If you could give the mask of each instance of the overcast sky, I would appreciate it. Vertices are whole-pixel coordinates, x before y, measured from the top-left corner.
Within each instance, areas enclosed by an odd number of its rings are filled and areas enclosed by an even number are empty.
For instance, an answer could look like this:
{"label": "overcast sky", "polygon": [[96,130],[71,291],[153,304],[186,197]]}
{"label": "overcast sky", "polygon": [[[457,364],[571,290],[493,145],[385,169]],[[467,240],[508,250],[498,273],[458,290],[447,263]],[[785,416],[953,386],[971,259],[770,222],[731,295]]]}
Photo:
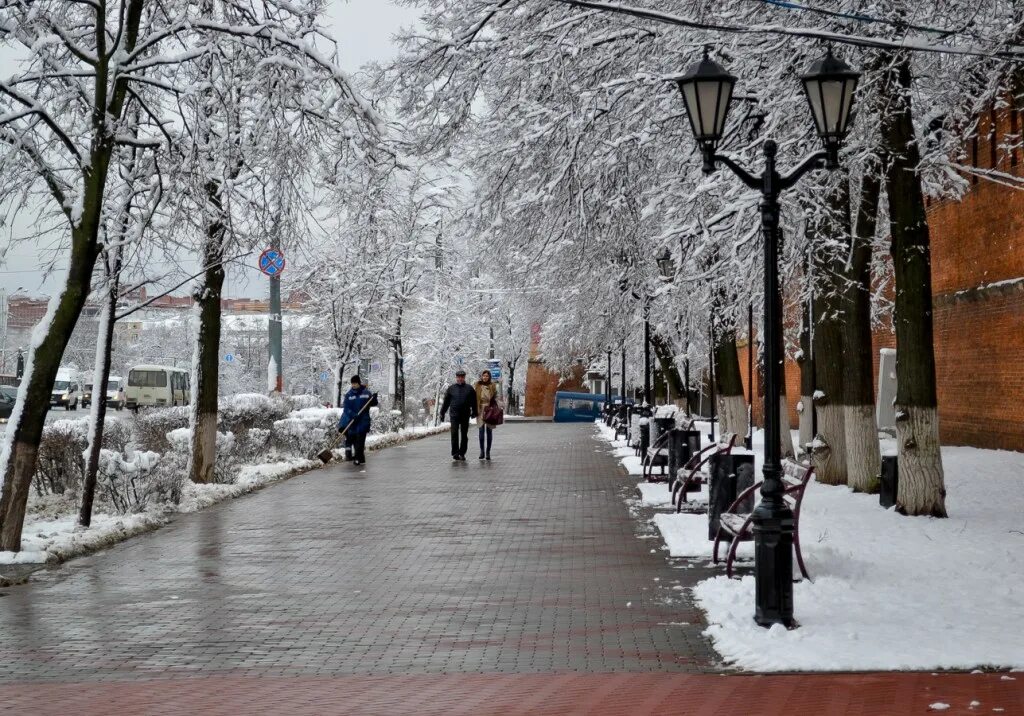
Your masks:
{"label": "overcast sky", "polygon": [[[391,0],[331,0],[329,28],[338,42],[340,64],[349,72],[357,72],[361,66],[371,61],[386,61],[394,56],[396,49],[391,38],[401,27],[415,24],[419,10],[396,6]],[[36,249],[23,242],[10,252],[0,267],[0,286],[10,294],[19,290],[33,294],[48,294],[64,272],[61,271],[45,280],[38,267],[42,261],[41,251],[48,242],[41,240]],[[244,296],[263,297],[265,293],[265,280],[256,280],[259,274],[254,271],[242,272],[235,269],[229,270],[224,294],[230,297]],[[177,293],[184,294],[189,290],[186,286]]]}

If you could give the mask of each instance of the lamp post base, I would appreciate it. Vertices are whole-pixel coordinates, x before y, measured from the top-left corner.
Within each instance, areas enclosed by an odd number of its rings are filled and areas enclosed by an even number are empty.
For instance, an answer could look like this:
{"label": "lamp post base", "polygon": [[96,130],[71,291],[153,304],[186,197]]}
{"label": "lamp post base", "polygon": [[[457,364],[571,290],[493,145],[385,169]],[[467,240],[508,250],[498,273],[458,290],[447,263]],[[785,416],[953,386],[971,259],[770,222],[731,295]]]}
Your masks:
{"label": "lamp post base", "polygon": [[794,517],[792,511],[782,499],[775,501],[763,500],[754,510],[752,519],[755,548],[755,622],[762,627],[770,627],[776,624],[783,624],[787,629],[796,625],[793,615],[793,547]]}

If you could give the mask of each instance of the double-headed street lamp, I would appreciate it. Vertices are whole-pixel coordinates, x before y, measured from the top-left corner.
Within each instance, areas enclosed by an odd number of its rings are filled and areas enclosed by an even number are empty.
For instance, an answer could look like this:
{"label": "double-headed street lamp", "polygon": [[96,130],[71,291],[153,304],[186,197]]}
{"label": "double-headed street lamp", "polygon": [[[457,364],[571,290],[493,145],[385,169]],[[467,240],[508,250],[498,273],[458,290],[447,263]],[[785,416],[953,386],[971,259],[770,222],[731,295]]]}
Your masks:
{"label": "double-headed street lamp", "polygon": [[782,345],[782,304],[779,290],[778,257],[779,194],[792,186],[812,168],[837,168],[839,148],[848,131],[855,90],[860,76],[829,50],[824,58],[814,63],[801,78],[818,134],[825,148],[811,154],[787,174],[779,174],[776,168],[777,145],[772,139],[763,142],[764,170],[760,176],[752,175],[729,157],[716,153],[724,130],[736,79],[708,57],[707,48],[704,57],[676,81],[682,94],[693,133],[702,152],[704,173],[714,173],[718,163],[724,164],[748,186],[762,192],[760,205],[764,246],[764,267],[765,433],[762,499],[753,514],[755,557],[756,622],[763,627],[779,624],[794,626],[792,574],[793,542],[793,513],[784,499],[780,447],[780,395],[784,355]]}

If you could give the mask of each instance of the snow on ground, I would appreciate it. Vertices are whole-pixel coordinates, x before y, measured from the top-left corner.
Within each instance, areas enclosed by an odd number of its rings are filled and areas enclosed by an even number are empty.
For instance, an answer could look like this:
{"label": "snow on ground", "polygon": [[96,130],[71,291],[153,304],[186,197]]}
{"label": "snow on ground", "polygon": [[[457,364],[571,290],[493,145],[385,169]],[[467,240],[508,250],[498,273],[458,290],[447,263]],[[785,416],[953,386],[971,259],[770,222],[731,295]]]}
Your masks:
{"label": "snow on ground", "polygon": [[[94,514],[90,528],[84,530],[77,527],[77,505],[60,503],[65,513],[55,517],[56,507],[47,514],[28,518],[23,533],[22,552],[0,551],[0,565],[57,562],[94,551],[166,524],[171,514],[195,512],[224,500],[240,496],[287,477],[322,466],[320,460],[292,459],[270,463],[242,466],[234,483],[200,485],[186,480],[179,504],[175,506],[161,505],[151,511],[127,515]],[[438,426],[406,428],[398,432],[368,436],[367,449],[377,449],[448,430],[448,424]],[[335,455],[340,456],[343,451],[336,451]]]}
{"label": "snow on ground", "polygon": [[[800,526],[804,556],[813,580],[795,583],[795,613],[799,629],[764,629],[753,623],[754,587],[753,576],[731,581],[722,574],[699,584],[693,592],[710,625],[706,632],[725,661],[745,669],[761,671],[918,670],[994,667],[1024,668],[1024,642],[1019,633],[1024,620],[1024,533],[1020,517],[1024,504],[1024,454],[962,447],[944,447],[943,454],[946,476],[948,519],[910,518],[879,507],[877,495],[856,495],[847,488],[810,483],[805,498]],[[673,556],[686,555],[703,561],[710,553],[706,515],[660,514],[654,518]],[[743,544],[739,555],[752,556],[752,545]],[[760,455],[760,434],[755,436],[755,452]]]}

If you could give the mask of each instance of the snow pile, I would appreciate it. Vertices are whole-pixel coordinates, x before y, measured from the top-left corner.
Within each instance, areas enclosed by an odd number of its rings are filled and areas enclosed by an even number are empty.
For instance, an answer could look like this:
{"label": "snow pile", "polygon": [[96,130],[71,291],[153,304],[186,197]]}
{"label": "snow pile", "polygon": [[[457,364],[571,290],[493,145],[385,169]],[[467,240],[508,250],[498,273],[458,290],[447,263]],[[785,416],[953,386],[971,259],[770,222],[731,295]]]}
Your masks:
{"label": "snow pile", "polygon": [[[681,513],[677,514],[656,514],[652,521],[658,528],[672,557],[708,558],[712,556],[713,543],[709,538],[709,521],[706,513],[694,514]],[[753,558],[753,542],[742,542],[738,548],[737,557],[741,559]],[[719,548],[719,555],[723,560],[729,547],[727,542]]]}
{"label": "snow pile", "polygon": [[30,521],[23,531],[22,552],[0,552],[0,564],[58,562],[106,547],[138,534],[154,529],[166,523],[166,516],[155,513],[146,513],[118,516],[99,514],[93,515],[91,527],[85,531],[77,527],[77,513],[56,519]]}
{"label": "snow pile", "polygon": [[[847,488],[810,483],[803,505],[800,528],[804,558],[813,580],[795,583],[795,616],[801,627],[791,631],[780,628],[764,629],[753,623],[754,577],[730,581],[722,574],[699,584],[693,592],[710,625],[706,632],[725,661],[745,669],[762,671],[970,669],[983,666],[1024,668],[1024,643],[1017,627],[1024,622],[1024,536],[1020,516],[1024,503],[1024,454],[962,447],[943,447],[949,519],[909,518],[879,507],[877,495],[855,494]],[[711,551],[706,514],[656,514],[654,518],[671,555],[706,561]],[[657,506],[665,496],[662,486],[641,484],[642,505]],[[756,470],[760,473],[763,432],[755,433]],[[739,559],[752,558],[752,542],[740,544]],[[611,432],[598,428],[598,438],[611,442]]]}
{"label": "snow pile", "polygon": [[943,448],[950,519],[908,518],[879,507],[877,496],[853,494],[846,488],[810,484],[801,518],[802,551],[814,581],[795,584],[795,614],[802,628],[792,631],[765,631],[752,623],[753,577],[734,582],[721,577],[699,584],[694,593],[712,625],[708,630],[719,652],[730,662],[757,670],[966,669],[984,665],[1024,668],[1024,641],[1013,626],[1024,623],[1024,537],[1020,525],[1024,454],[957,447]]}
{"label": "snow pile", "polygon": [[674,418],[679,411],[678,407],[674,405],[664,405],[656,407],[653,418]]}

